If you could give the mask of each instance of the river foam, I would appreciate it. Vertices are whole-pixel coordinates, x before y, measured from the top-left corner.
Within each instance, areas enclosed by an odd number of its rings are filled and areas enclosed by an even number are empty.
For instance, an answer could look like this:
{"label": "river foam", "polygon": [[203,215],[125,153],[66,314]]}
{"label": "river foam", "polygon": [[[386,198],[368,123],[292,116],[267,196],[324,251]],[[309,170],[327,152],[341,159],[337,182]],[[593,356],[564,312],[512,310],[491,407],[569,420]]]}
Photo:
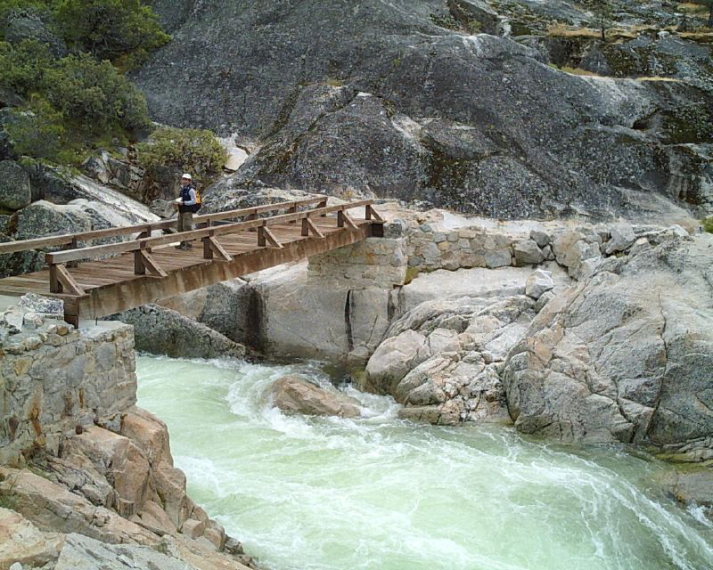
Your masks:
{"label": "river foam", "polygon": [[346,389],[361,402],[365,416],[358,419],[288,417],[272,407],[266,394],[271,383],[286,373],[303,372],[327,386],[329,379],[315,363],[290,366],[257,365],[234,361],[192,361],[144,357],[138,358],[139,404],[168,422],[176,464],[187,473],[190,495],[246,545],[246,550],[273,569],[516,570],[713,569],[713,530],[693,512],[684,511],[654,489],[668,466],[612,448],[575,449],[527,440],[511,429],[500,426],[443,428],[411,424],[396,418],[397,405],[391,399]]}

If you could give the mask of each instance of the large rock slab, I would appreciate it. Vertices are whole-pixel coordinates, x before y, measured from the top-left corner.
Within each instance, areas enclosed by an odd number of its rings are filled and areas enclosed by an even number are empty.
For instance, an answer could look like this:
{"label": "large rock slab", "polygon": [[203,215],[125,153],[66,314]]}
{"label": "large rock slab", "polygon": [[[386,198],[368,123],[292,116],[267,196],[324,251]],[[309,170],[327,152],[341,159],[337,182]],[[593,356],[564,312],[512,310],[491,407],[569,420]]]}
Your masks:
{"label": "large rock slab", "polygon": [[[472,1],[408,0],[354,4],[342,1],[307,0],[294,9],[274,0],[251,4],[215,3],[194,11],[161,1],[155,7],[173,27],[176,40],[157,52],[133,77],[147,95],[152,114],[161,122],[178,125],[200,125],[256,143],[258,147],[233,178],[238,186],[277,186],[324,191],[336,195],[364,195],[414,200],[502,218],[572,216],[658,216],[684,212],[689,208],[707,212],[713,206],[708,165],[712,95],[686,82],[707,83],[709,48],[696,49],[696,66],[679,83],[588,77],[567,73],[547,65],[547,43],[524,38],[522,42],[477,32],[545,35],[546,21],[588,22],[592,14],[564,2],[499,2],[497,6]],[[674,60],[685,68],[690,55],[672,45],[650,57],[652,73],[661,61]],[[636,55],[620,54],[627,61],[651,50],[644,44]],[[677,20],[673,10],[666,10],[671,22]],[[180,93],[171,86],[186,83]],[[631,6],[619,7],[617,18]]]}
{"label": "large rock slab", "polygon": [[382,339],[390,321],[391,301],[391,290],[378,287],[372,287],[344,278],[324,278],[310,275],[304,262],[285,268],[265,271],[246,278],[256,293],[253,301],[258,304],[251,309],[257,317],[256,322],[258,326],[252,332],[258,339],[259,345],[266,354],[271,355],[319,358],[335,361],[343,361],[351,352],[370,354]]}
{"label": "large rock slab", "polygon": [[643,239],[627,258],[609,258],[590,279],[550,302],[538,315],[524,338],[511,352],[503,369],[509,410],[518,430],[570,441],[624,441],[674,447],[698,441],[704,446],[713,432],[713,404],[710,380],[713,358],[712,305],[710,262],[713,251],[713,236],[703,234],[693,238],[671,237],[654,246]]}
{"label": "large rock slab", "polygon": [[[479,268],[463,269],[456,271],[439,270],[429,273],[421,274],[410,283],[404,286],[399,293],[399,311],[404,312],[412,310],[422,303],[446,297],[459,297],[463,296],[484,298],[491,297],[495,299],[524,294],[526,290],[528,280],[533,273],[533,269],[526,267],[503,267],[495,269]],[[560,287],[567,285],[570,281],[561,268],[553,264],[546,266],[551,272],[553,283]]]}
{"label": "large rock slab", "polygon": [[307,415],[328,416],[336,416],[349,418],[361,416],[358,401],[335,391],[329,391],[314,384],[306,378],[296,375],[289,375],[279,379],[272,385],[270,392],[273,404],[284,412],[292,414],[298,413]]}
{"label": "large rock slab", "polygon": [[138,350],[180,358],[209,358],[226,357],[241,358],[245,356],[246,348],[207,326],[170,309],[156,305],[145,305],[112,316],[111,319],[133,325],[136,345]]}

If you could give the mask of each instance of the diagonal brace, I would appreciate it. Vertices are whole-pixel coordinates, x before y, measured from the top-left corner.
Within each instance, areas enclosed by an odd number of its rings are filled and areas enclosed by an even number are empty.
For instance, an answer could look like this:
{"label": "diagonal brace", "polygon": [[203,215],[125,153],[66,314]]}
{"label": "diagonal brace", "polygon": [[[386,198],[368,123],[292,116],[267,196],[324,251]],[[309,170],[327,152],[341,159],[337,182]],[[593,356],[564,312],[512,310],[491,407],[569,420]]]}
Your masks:
{"label": "diagonal brace", "polygon": [[214,236],[208,236],[203,239],[203,254],[204,259],[212,259],[216,258],[221,261],[229,262],[233,260],[233,258],[223,247]]}
{"label": "diagonal brace", "polygon": [[50,291],[54,293],[61,293],[65,291],[73,295],[82,296],[86,294],[84,290],[74,279],[69,273],[67,269],[64,265],[50,265]]}
{"label": "diagonal brace", "polygon": [[324,238],[324,235],[314,223],[311,219],[306,217],[302,219],[302,227],[301,236],[309,236],[310,234],[320,238]]}
{"label": "diagonal brace", "polygon": [[344,227],[345,225],[351,229],[357,229],[358,227],[348,214],[344,211],[340,210],[338,213],[338,218],[337,223],[338,227]]}
{"label": "diagonal brace", "polygon": [[275,237],[266,226],[258,226],[258,246],[265,247],[269,243],[271,247],[280,249],[284,247]]}
{"label": "diagonal brace", "polygon": [[162,269],[145,249],[139,249],[134,252],[134,266],[135,264],[134,273],[137,275],[145,275],[148,269],[149,276],[165,278],[167,275],[166,271]]}

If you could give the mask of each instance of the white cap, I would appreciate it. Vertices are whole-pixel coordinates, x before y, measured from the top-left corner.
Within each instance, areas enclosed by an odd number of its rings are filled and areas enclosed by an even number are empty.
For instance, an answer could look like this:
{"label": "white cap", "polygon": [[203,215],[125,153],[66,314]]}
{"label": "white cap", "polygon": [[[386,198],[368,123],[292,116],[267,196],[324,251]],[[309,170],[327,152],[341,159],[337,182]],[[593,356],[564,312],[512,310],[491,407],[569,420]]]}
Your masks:
{"label": "white cap", "polygon": [[187,173],[185,173],[182,175],[182,179],[185,179],[192,180],[192,178],[191,174]]}

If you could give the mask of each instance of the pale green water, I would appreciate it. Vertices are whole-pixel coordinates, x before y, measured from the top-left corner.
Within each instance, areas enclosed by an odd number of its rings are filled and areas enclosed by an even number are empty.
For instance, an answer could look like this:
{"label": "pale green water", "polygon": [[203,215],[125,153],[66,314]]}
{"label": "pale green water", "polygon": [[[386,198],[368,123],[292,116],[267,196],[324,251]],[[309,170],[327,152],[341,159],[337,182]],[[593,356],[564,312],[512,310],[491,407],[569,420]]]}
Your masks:
{"label": "pale green water", "polygon": [[511,429],[497,426],[440,428],[404,423],[395,418],[395,405],[386,398],[358,394],[368,417],[356,420],[286,417],[271,407],[263,393],[278,376],[297,370],[321,376],[315,365],[265,366],[233,361],[187,361],[138,357],[139,404],[168,422],[175,461],[188,475],[190,495],[245,545],[247,551],[273,570],[339,569],[400,570],[594,570],[675,569],[707,570],[713,568],[713,529],[692,513],[681,510],[657,492],[656,479],[667,467],[610,449],[571,450],[527,441]]}

